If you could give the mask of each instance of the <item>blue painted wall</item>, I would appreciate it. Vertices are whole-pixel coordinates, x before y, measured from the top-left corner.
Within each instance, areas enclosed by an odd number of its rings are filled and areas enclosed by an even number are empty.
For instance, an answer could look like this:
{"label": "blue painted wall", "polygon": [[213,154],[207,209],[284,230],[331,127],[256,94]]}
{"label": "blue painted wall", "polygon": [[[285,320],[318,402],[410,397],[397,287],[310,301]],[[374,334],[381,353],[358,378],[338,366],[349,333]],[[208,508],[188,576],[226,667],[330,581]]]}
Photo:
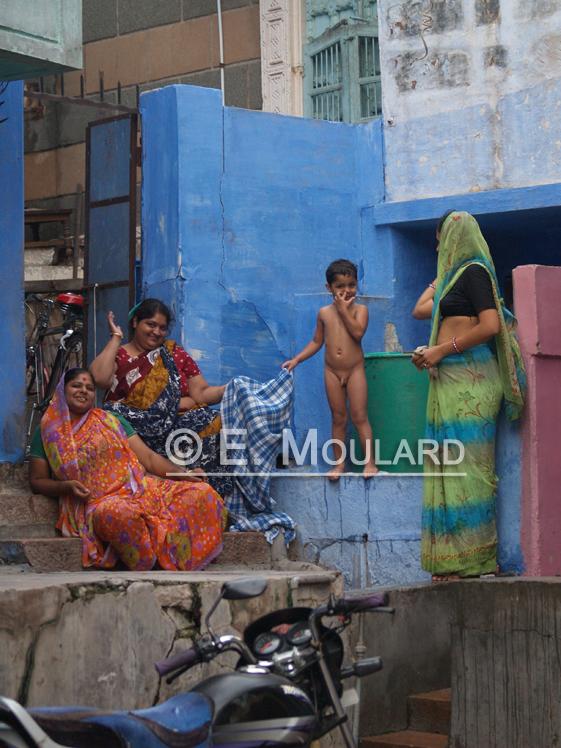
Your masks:
{"label": "blue painted wall", "polygon": [[3,281],[0,299],[0,315],[3,321],[3,349],[9,355],[3,355],[0,367],[0,462],[15,462],[23,458],[23,428],[25,397],[25,330],[23,296],[23,248],[24,226],[23,159],[23,85],[19,82],[11,82],[0,98],[3,102],[0,116],[8,119],[0,125],[0,277]]}
{"label": "blue painted wall", "polygon": [[[383,196],[381,129],[379,121],[366,126],[339,125],[222,107],[219,91],[177,85],[142,95],[144,155],[143,218],[145,254],[143,279],[150,293],[171,301],[177,318],[176,334],[199,362],[208,381],[219,382],[241,374],[264,380],[275,376],[282,362],[300,350],[312,336],[318,308],[331,300],[325,289],[324,269],[335,258],[346,257],[359,263],[365,304],[370,306],[371,321],[364,348],[370,351],[383,349],[383,327],[389,308],[389,265],[385,251],[380,257],[381,276],[371,271],[371,258],[376,252],[371,223],[363,221],[362,208],[380,201]],[[314,426],[320,430],[320,439],[329,438],[330,420],[323,387],[322,358],[320,354],[296,369],[295,425],[298,433]]]}
{"label": "blue painted wall", "polygon": [[[282,361],[299,351],[311,337],[318,308],[330,300],[325,290],[324,269],[331,260],[346,256],[359,264],[362,299],[369,307],[371,322],[363,343],[366,353],[395,346],[407,351],[428,340],[428,323],[413,320],[410,313],[416,297],[435,275],[435,218],[448,207],[464,207],[464,202],[439,200],[415,201],[398,206],[384,205],[382,123],[357,126],[322,122],[221,107],[219,91],[177,85],[142,95],[144,171],[143,194],[144,278],[146,292],[170,302],[176,315],[175,335],[196,358],[209,382],[218,383],[240,374],[263,380],[274,377]],[[426,579],[419,565],[422,478],[387,477],[366,484],[359,478],[348,478],[335,487],[318,478],[275,478],[273,492],[281,508],[298,520],[309,557],[337,565],[351,581],[354,561],[364,533],[368,533],[370,571],[374,583],[393,584]],[[511,570],[522,569],[519,541],[519,442],[517,430],[501,423],[497,465],[503,477],[498,501],[501,536],[500,560]],[[330,418],[323,387],[323,362],[320,354],[296,368],[295,429],[300,440],[309,428],[317,428],[320,443],[330,436]],[[520,229],[509,216],[499,220],[491,214],[483,217],[501,274],[526,259],[529,249]],[[517,210],[527,197],[513,190],[505,206],[497,196],[496,211]],[[557,234],[551,226],[551,239],[543,254],[553,258]],[[541,204],[554,197],[541,194]],[[490,205],[480,197],[479,207]]]}

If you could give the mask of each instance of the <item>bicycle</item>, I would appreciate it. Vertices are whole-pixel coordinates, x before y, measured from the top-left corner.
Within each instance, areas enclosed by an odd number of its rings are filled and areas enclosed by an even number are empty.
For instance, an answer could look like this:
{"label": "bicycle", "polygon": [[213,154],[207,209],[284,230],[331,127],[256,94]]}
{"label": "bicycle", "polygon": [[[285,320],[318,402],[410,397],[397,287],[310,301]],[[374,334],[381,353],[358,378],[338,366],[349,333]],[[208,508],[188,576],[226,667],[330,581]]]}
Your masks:
{"label": "bicycle", "polygon": [[[82,365],[83,333],[83,308],[84,298],[81,294],[61,293],[54,299],[32,295],[26,301],[27,310],[33,312],[30,302],[39,302],[40,310],[26,342],[26,392],[28,408],[26,438],[26,453],[28,453],[31,436],[47,407],[61,377],[66,370]],[[59,337],[53,362],[46,349],[48,340]],[[54,326],[50,325],[52,313],[58,310],[62,315],[62,323]]]}

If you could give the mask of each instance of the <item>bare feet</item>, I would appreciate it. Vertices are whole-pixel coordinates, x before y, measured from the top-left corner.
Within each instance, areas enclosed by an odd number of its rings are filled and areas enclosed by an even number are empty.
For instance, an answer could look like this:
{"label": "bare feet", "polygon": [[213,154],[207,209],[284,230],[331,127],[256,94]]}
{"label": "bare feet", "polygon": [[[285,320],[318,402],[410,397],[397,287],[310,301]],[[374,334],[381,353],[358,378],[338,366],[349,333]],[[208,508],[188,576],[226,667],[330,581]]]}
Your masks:
{"label": "bare feet", "polygon": [[432,583],[446,582],[451,581],[458,581],[462,578],[457,574],[452,574],[442,575],[432,575],[432,580],[431,578]]}
{"label": "bare feet", "polygon": [[368,462],[364,467],[362,475],[365,479],[369,479],[378,474],[380,472],[374,462]]}
{"label": "bare feet", "polygon": [[335,481],[339,480],[341,476],[345,471],[345,464],[342,462],[340,462],[331,469],[327,474],[327,478],[331,481]]}

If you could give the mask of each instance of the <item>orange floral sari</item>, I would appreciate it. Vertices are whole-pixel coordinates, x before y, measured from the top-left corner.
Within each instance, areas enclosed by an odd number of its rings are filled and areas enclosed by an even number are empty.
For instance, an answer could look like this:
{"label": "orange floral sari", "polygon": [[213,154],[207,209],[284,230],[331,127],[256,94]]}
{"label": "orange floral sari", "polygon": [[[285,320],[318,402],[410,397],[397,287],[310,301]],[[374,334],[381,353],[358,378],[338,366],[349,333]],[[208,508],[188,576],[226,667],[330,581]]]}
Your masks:
{"label": "orange floral sari", "polygon": [[71,424],[62,380],[41,422],[41,435],[50,466],[57,479],[64,480],[79,480],[91,491],[86,503],[67,495],[60,498],[60,514],[57,526],[64,536],[79,536],[83,542],[82,561],[84,567],[112,568],[120,558],[129,569],[148,570],[158,563],[161,568],[169,570],[196,570],[204,567],[221,552],[224,521],[224,506],[221,498],[208,484],[172,481],[147,475],[128,443],[126,435],[116,415],[93,407],[78,423]]}

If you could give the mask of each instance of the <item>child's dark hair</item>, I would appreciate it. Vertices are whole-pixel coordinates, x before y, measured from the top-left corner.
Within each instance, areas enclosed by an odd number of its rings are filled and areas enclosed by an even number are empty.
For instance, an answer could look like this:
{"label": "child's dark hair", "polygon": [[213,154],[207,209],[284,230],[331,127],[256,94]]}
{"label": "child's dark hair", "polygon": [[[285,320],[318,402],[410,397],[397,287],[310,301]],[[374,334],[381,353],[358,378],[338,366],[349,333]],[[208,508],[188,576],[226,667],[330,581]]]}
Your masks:
{"label": "child's dark hair", "polygon": [[95,381],[93,376],[89,370],[85,368],[81,367],[75,367],[66,371],[64,377],[64,387],[70,382],[78,378],[82,374],[88,374],[92,381],[95,386]]}
{"label": "child's dark hair", "polygon": [[337,275],[350,276],[357,280],[358,275],[357,266],[352,262],[346,259],[339,259],[332,262],[328,267],[326,271],[326,280],[328,284],[332,284]]}
{"label": "child's dark hair", "polygon": [[436,229],[438,234],[440,234],[442,230],[444,224],[446,220],[452,213],[457,212],[453,209],[445,212],[440,218]]}
{"label": "child's dark hair", "polygon": [[133,320],[136,319],[137,323],[145,319],[149,319],[153,317],[157,314],[162,314],[166,319],[168,327],[172,324],[172,316],[169,307],[158,299],[153,298],[149,298],[142,301],[134,310],[131,318],[129,322],[129,333],[132,338],[134,334]]}

